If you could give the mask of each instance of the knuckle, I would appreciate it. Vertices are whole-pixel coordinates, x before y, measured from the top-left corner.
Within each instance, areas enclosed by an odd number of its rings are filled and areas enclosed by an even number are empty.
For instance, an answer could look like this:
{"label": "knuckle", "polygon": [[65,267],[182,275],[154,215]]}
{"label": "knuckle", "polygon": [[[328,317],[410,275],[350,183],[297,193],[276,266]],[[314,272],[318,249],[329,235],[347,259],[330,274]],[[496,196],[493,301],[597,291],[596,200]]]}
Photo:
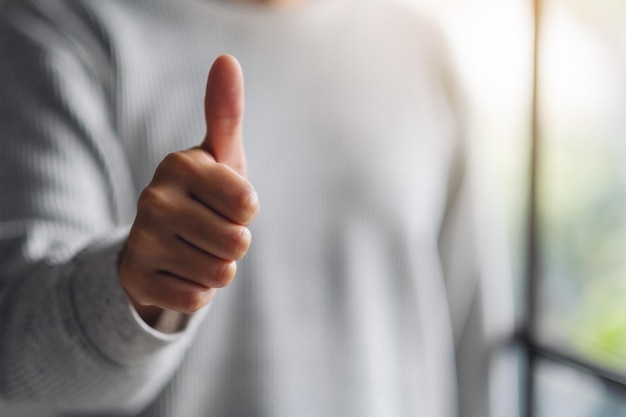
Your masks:
{"label": "knuckle", "polygon": [[178,182],[197,177],[201,171],[198,166],[198,159],[194,157],[192,152],[188,151],[183,151],[179,152],[172,152],[165,157],[157,169],[155,176],[156,179],[167,181],[172,179]]}
{"label": "knuckle", "polygon": [[233,193],[232,198],[233,202],[240,212],[242,223],[246,224],[252,221],[258,211],[259,205],[258,195],[252,186],[248,182]]}
{"label": "knuckle", "polygon": [[196,291],[184,293],[181,297],[180,303],[180,312],[187,314],[192,314],[196,312],[202,308],[207,305],[210,300],[210,293],[207,288],[207,291]]}
{"label": "knuckle", "polygon": [[187,166],[191,163],[189,155],[183,152],[171,152],[165,156],[163,160],[159,166],[168,169],[172,169],[176,171],[181,168],[185,168]]}
{"label": "knuckle", "polygon": [[166,192],[156,187],[148,186],[142,192],[139,197],[137,206],[138,208],[138,216],[145,216],[149,219],[162,219],[172,208],[171,199],[168,197]]}
{"label": "knuckle", "polygon": [[217,288],[221,288],[225,287],[231,283],[235,275],[236,269],[236,263],[232,261],[230,262],[225,261],[221,261],[215,269],[214,274],[211,280],[211,285]]}
{"label": "knuckle", "polygon": [[155,242],[151,229],[147,228],[135,223],[132,228],[127,239],[121,260],[136,264],[144,257],[146,253],[150,253],[154,250]]}
{"label": "knuckle", "polygon": [[232,249],[233,259],[236,260],[242,259],[248,250],[251,243],[251,236],[250,232],[248,228],[244,226],[235,226],[229,238],[230,240],[230,245]]}

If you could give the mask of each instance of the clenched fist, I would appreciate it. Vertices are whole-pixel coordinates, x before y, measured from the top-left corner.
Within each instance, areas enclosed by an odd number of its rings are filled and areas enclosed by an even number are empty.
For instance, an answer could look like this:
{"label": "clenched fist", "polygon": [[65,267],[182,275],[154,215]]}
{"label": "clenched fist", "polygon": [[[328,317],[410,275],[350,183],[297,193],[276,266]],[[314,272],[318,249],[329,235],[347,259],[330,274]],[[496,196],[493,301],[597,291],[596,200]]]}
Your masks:
{"label": "clenched fist", "polygon": [[217,59],[210,70],[205,97],[206,136],[199,147],[169,154],[158,166],[151,182],[140,195],[137,207],[137,215],[120,259],[119,278],[140,316],[151,325],[163,309],[189,314],[205,306],[212,298],[216,289],[228,285],[236,273],[236,261],[244,256],[251,242],[250,232],[246,226],[254,219],[259,207],[257,194],[246,178],[246,161],[242,140],[243,96],[243,79],[240,66],[233,57],[225,55]]}

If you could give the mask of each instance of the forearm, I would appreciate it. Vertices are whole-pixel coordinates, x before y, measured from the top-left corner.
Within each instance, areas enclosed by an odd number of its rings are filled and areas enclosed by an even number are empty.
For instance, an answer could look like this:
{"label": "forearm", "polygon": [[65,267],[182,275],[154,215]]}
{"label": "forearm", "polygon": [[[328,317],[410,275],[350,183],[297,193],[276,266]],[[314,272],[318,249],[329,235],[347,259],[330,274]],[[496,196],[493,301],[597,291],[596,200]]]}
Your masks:
{"label": "forearm", "polygon": [[66,411],[115,409],[119,411],[128,411],[141,407],[157,394],[176,368],[193,333],[191,328],[182,333],[171,335],[162,334],[143,324],[134,313],[115,275],[117,258],[122,237],[92,245],[70,262],[54,266],[30,266],[22,269],[29,272],[10,282],[4,289],[0,303],[3,313],[0,337],[2,341],[0,353],[0,395],[10,402],[44,405]]}

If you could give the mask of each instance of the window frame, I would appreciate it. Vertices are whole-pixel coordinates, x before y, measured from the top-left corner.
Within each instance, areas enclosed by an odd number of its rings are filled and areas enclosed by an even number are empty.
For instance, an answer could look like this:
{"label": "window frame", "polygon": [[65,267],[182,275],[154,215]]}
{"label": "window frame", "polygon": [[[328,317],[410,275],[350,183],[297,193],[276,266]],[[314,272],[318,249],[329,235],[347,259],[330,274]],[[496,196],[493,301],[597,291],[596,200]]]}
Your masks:
{"label": "window frame", "polygon": [[541,109],[538,102],[538,97],[541,85],[539,79],[541,36],[543,20],[542,8],[544,4],[544,0],[531,0],[533,10],[533,25],[532,89],[528,195],[526,249],[524,279],[524,301],[521,325],[516,337],[522,348],[525,361],[525,368],[523,373],[522,400],[522,409],[520,415],[527,417],[537,417],[536,404],[537,371],[539,361],[548,361],[586,374],[610,386],[626,393],[626,375],[613,371],[560,349],[551,347],[539,341],[537,336],[538,316],[538,305],[542,260],[542,250],[538,204],[539,167],[541,162],[542,134],[539,123]]}

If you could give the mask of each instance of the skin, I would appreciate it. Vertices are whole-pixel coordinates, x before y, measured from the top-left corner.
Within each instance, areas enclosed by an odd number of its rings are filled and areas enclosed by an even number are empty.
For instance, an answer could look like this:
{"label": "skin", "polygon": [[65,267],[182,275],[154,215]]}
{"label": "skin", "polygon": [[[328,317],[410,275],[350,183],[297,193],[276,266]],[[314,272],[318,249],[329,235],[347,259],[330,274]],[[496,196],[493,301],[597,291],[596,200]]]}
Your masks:
{"label": "skin", "polygon": [[217,58],[210,70],[205,99],[206,136],[198,147],[168,154],[159,165],[150,184],[142,191],[137,204],[137,214],[129,235],[126,246],[120,257],[119,279],[140,316],[149,324],[154,324],[163,309],[190,314],[207,305],[215,295],[216,289],[228,285],[234,277],[236,270],[236,261],[242,258],[250,247],[251,235],[246,226],[254,219],[259,208],[258,196],[250,183],[246,180],[247,166],[242,140],[243,96],[243,79],[240,66],[233,56],[224,55]]}
{"label": "skin", "polygon": [[[244,256],[251,244],[251,234],[247,227],[259,211],[258,195],[246,178],[247,170],[245,153],[242,142],[243,96],[243,78],[240,66],[234,57],[225,55],[217,58],[210,71],[206,89],[205,102],[206,136],[198,147],[168,154],[158,166],[150,183],[141,193],[137,206],[137,214],[119,262],[119,279],[138,313],[146,323],[153,326],[164,309],[186,314],[190,314],[206,306],[213,298],[217,289],[227,286],[235,277],[236,261]],[[276,8],[290,7],[305,3],[310,0],[232,0]]]}

